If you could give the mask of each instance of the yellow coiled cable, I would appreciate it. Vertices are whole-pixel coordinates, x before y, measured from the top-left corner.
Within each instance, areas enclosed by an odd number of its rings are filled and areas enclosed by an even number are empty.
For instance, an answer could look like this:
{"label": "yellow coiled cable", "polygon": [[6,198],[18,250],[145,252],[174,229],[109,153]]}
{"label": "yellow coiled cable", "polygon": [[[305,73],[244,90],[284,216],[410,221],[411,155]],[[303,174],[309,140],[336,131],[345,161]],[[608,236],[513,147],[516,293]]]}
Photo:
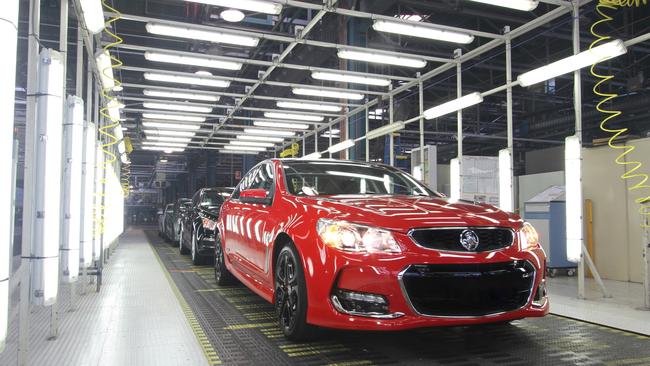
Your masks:
{"label": "yellow coiled cable", "polygon": [[[608,141],[608,146],[615,150],[623,150],[615,159],[616,164],[623,166],[625,171],[621,177],[622,180],[638,179],[638,182],[628,189],[631,191],[645,189],[650,189],[650,185],[647,185],[649,178],[648,174],[639,171],[643,165],[641,161],[626,161],[626,158],[635,150],[635,146],[624,143],[621,145],[616,145],[616,140],[621,136],[628,132],[629,128],[609,128],[608,123],[613,119],[621,115],[623,112],[619,110],[608,109],[605,104],[618,97],[618,94],[601,91],[604,84],[615,77],[612,75],[603,75],[596,72],[596,68],[598,64],[593,64],[590,69],[592,75],[598,79],[592,90],[597,96],[601,97],[596,106],[597,110],[604,115],[600,125],[601,130],[611,135]],[[609,40],[611,37],[597,33],[596,28],[600,25],[613,20],[613,18],[606,13],[604,9],[615,10],[622,7],[639,7],[642,5],[647,5],[647,0],[600,0],[595,9],[601,18],[592,24],[590,28],[592,35],[596,38],[590,45],[590,49],[605,41]],[[645,216],[650,215],[650,206],[643,205],[650,200],[650,195],[634,200],[640,206],[639,210],[640,214]],[[649,227],[645,222],[646,220],[642,220],[642,227]]]}

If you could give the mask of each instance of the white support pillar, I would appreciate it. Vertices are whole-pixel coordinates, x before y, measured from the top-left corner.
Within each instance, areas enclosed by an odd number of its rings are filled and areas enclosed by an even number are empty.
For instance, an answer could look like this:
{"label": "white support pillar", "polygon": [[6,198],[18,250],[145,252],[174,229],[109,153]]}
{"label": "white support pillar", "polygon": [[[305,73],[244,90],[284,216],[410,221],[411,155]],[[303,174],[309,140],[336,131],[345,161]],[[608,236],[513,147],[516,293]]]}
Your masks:
{"label": "white support pillar", "polygon": [[318,133],[315,133],[314,136],[314,145],[315,143],[314,151],[316,154],[319,150],[318,149]]}
{"label": "white support pillar", "polygon": [[513,172],[514,168],[513,164],[514,156],[513,108],[512,85],[511,86],[512,78],[511,47],[510,29],[509,25],[504,27],[505,43],[506,71],[506,109],[507,131],[507,149],[499,151],[499,157],[500,161],[499,168],[499,185],[500,189],[499,196],[499,205],[502,210],[509,212],[514,212],[514,191],[513,186],[514,176]]}
{"label": "white support pillar", "polygon": [[[395,151],[394,142],[394,138],[393,133],[389,133],[389,165],[394,166],[395,164],[395,160],[394,149]],[[392,81],[389,87],[389,124],[393,123],[394,113],[394,105],[393,107],[394,99],[392,92]]]}
{"label": "white support pillar", "polygon": [[[418,83],[419,103],[419,134],[420,152],[419,150],[420,158],[420,170],[422,173],[422,179],[424,182],[425,162],[425,153],[424,149],[425,145],[424,130],[424,119],[423,115],[424,111],[423,98],[423,83],[421,79],[420,80],[421,75],[418,71],[417,76],[418,80],[419,79]],[[435,164],[438,162],[430,162],[430,163]],[[435,186],[431,188],[436,188]]]}
{"label": "white support pillar", "polygon": [[[369,108],[366,102],[365,109],[365,133],[367,136],[368,130],[369,132]],[[370,158],[369,157],[369,150],[370,152],[369,145],[370,141],[366,136],[365,143],[365,162],[369,162]]]}
{"label": "white support pillar", "polygon": [[[330,124],[328,127],[329,134],[328,135],[328,149],[329,151],[329,147],[333,146],[332,145],[332,127]],[[332,153],[328,151],[330,159],[332,158]]]}
{"label": "white support pillar", "polygon": [[[455,170],[458,175],[456,179],[457,187],[457,192],[452,192],[451,196],[457,199],[462,198],[463,184],[462,174],[463,162],[463,132],[462,109],[457,110],[457,165]],[[462,54],[462,50],[457,48],[454,52],[454,58],[458,61],[456,65],[457,87],[457,98],[462,98],[462,65],[459,60]]]}

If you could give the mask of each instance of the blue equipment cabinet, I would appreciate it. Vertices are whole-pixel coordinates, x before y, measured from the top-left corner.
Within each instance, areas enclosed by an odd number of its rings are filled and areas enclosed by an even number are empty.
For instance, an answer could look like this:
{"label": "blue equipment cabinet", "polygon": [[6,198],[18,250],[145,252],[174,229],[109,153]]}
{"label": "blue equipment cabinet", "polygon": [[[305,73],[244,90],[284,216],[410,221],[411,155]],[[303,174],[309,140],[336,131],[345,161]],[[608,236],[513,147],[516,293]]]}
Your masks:
{"label": "blue equipment cabinet", "polygon": [[565,190],[564,186],[552,186],[525,202],[524,207],[524,218],[536,228],[540,236],[540,242],[547,255],[547,266],[550,276],[554,276],[559,270],[565,270],[567,275],[571,276],[575,274],[576,264],[567,260],[566,251],[566,213]]}

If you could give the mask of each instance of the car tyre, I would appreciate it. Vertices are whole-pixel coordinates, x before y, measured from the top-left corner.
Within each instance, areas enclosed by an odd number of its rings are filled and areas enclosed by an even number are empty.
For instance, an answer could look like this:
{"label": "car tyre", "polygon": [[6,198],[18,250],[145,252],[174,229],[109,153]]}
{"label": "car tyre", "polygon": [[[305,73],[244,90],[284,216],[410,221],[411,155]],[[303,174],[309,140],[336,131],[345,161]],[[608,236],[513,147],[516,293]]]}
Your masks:
{"label": "car tyre", "polygon": [[288,243],[280,250],[274,267],[275,289],[275,311],[278,318],[279,325],[286,338],[293,341],[302,341],[307,340],[313,337],[314,327],[306,323],[307,309],[307,291],[302,264],[293,243]]}
{"label": "car tyre", "polygon": [[196,231],[192,234],[191,249],[191,254],[192,264],[195,265],[200,265],[204,264],[205,260],[205,258],[201,256],[198,252],[198,247],[197,249],[198,241]]}
{"label": "car tyre", "polygon": [[185,255],[189,253],[188,249],[186,248],[185,247],[183,241],[183,235],[184,227],[185,226],[181,225],[181,228],[179,240],[179,252],[181,255]]}
{"label": "car tyre", "polygon": [[215,234],[215,248],[214,271],[215,281],[218,286],[225,286],[234,284],[236,282],[235,278],[227,268],[226,268],[220,232]]}

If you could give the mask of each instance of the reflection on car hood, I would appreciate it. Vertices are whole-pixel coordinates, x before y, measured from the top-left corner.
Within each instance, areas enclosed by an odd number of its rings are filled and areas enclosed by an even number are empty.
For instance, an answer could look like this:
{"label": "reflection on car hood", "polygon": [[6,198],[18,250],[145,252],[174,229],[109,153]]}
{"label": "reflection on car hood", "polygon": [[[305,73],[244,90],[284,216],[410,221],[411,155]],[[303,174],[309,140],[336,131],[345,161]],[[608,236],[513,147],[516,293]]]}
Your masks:
{"label": "reflection on car hood", "polygon": [[485,204],[473,204],[467,201],[461,201],[453,203],[441,198],[410,196],[346,196],[308,197],[299,198],[306,204],[310,204],[323,211],[322,216],[335,217],[339,219],[357,223],[381,227],[392,230],[405,232],[412,228],[442,226],[448,227],[465,226],[489,226],[518,227],[522,221],[517,215],[506,213],[493,206]]}

